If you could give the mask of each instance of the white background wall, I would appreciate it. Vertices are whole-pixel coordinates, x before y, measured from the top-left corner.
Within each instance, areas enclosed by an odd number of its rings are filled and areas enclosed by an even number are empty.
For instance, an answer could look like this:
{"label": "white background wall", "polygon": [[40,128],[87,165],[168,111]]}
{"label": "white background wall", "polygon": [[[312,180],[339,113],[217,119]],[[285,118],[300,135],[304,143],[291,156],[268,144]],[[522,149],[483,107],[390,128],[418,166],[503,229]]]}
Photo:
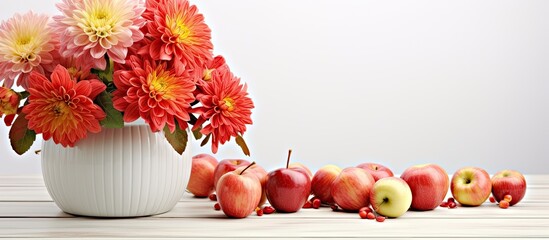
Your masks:
{"label": "white background wall", "polygon": [[[473,165],[485,168],[491,173],[508,167],[527,173],[548,173],[549,145],[549,1],[501,1],[440,1],[286,0],[195,1],[212,29],[215,52],[224,55],[234,72],[247,82],[256,106],[253,116],[254,124],[245,135],[252,151],[252,158],[269,170],[284,166],[287,148],[293,148],[295,161],[303,162],[313,170],[330,163],[345,167],[368,161],[377,161],[388,165],[398,174],[411,165],[428,162],[438,163],[451,173],[460,167]],[[0,127],[0,174],[34,174],[40,172],[39,156],[29,153],[21,157],[13,154],[9,146],[6,127]],[[54,0],[2,0],[0,19],[6,19],[14,13],[29,10],[55,14]],[[243,157],[232,142],[221,148],[218,159]],[[198,151],[209,152],[208,147]],[[39,143],[31,149],[39,149]]]}

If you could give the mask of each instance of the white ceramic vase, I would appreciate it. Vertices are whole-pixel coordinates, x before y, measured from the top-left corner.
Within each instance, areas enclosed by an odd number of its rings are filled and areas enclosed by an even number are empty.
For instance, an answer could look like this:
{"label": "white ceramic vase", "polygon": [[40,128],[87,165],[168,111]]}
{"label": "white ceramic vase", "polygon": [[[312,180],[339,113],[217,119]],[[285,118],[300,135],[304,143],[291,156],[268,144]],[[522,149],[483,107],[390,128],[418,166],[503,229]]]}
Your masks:
{"label": "white ceramic vase", "polygon": [[65,212],[76,215],[100,217],[132,217],[153,215],[170,211],[180,199],[185,191],[189,179],[192,164],[191,159],[191,151],[188,146],[182,157],[177,153],[167,141],[162,132],[153,133],[148,125],[134,125],[116,129],[106,129],[96,134],[88,134],[87,138],[81,140],[72,148],[65,148],[55,143],[51,140],[44,141],[42,147],[42,166],[44,180],[49,193],[57,205]]}

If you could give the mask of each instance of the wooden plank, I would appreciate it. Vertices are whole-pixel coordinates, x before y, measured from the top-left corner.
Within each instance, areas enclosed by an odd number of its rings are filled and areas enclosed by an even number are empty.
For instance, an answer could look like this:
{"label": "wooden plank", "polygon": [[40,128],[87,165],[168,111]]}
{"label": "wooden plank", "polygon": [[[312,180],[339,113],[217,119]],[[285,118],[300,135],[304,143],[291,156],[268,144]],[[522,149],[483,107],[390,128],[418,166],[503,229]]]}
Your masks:
{"label": "wooden plank", "polygon": [[[223,238],[230,235],[233,239],[274,237],[283,239],[292,238],[391,238],[395,239],[418,238],[473,238],[486,237],[523,239],[528,237],[549,238],[549,184],[545,184],[549,176],[534,177],[528,176],[529,185],[525,199],[519,205],[503,210],[489,203],[477,208],[439,209],[426,212],[409,212],[397,219],[389,219],[384,223],[359,219],[356,213],[332,212],[329,208],[315,209],[306,209],[294,214],[275,214],[259,217],[254,214],[244,220],[226,219],[222,212],[213,210],[213,202],[206,199],[198,199],[186,194],[173,210],[165,214],[144,218],[122,219],[101,219],[76,217],[61,212],[51,200],[45,188],[39,182],[40,178],[20,178],[9,183],[0,176],[0,237],[49,237],[54,238],[63,237],[90,237],[94,238],[109,237],[164,238]],[[531,181],[537,181],[541,184],[532,184]]]}
{"label": "wooden plank", "polygon": [[[398,238],[381,238],[384,240],[417,240],[417,237],[400,237]],[[348,239],[353,239],[358,237],[322,237],[321,239],[325,240]],[[282,237],[269,236],[268,239],[278,240],[279,239],[306,239],[302,237],[288,237],[280,238]],[[172,240],[175,238],[169,237],[164,238],[145,238],[148,240]],[[243,238],[224,237],[221,239],[232,240],[242,240]],[[245,240],[252,240],[256,239],[261,240],[265,239],[265,237],[258,238],[250,237],[246,237]],[[132,238],[124,237],[123,240],[143,240],[143,238]],[[526,238],[521,237],[519,238],[505,238],[505,240],[522,240]],[[205,237],[199,239],[204,240],[217,240],[221,238],[211,238]],[[429,240],[448,240],[448,238],[429,238]],[[471,238],[452,238],[452,240],[471,240]],[[16,238],[19,240],[36,240],[36,238]],[[63,238],[63,240],[80,240],[83,238]],[[501,238],[480,238],[486,240],[501,240]],[[104,238],[91,238],[87,237],[84,239],[88,240],[101,239],[106,239]],[[50,240],[57,239],[59,238],[39,238],[45,240]],[[190,238],[194,239],[193,237],[179,237],[177,238],[184,239]],[[362,236],[357,238],[363,238]]]}
{"label": "wooden plank", "polygon": [[[384,240],[417,240],[417,237],[400,237],[398,238],[381,238]],[[278,240],[279,239],[304,239],[297,237],[288,237],[280,238],[282,237],[269,236],[268,239]],[[336,237],[332,238],[328,237],[323,237],[320,239],[327,240],[333,240],[345,238],[349,239],[350,238],[356,238],[356,237]],[[169,237],[164,238],[147,238],[147,240],[172,240],[175,238]],[[221,239],[232,240],[242,240],[243,238],[224,237]],[[250,237],[246,237],[245,240],[252,240],[256,239],[260,240],[265,239],[265,237],[259,238]],[[123,240],[143,240],[143,238],[132,238],[124,237]],[[505,238],[505,240],[521,240],[525,239],[523,236],[519,238]],[[217,240],[220,238],[210,238],[207,237],[199,239],[203,240]],[[448,238],[429,238],[429,240],[448,240]],[[16,238],[19,240],[36,240],[36,238]],[[83,238],[63,238],[63,240],[80,240]],[[452,240],[469,240],[472,238],[452,238]],[[502,238],[481,238],[484,240],[499,240]],[[101,239],[106,239],[104,238],[91,238],[87,237],[84,239],[88,240]],[[57,239],[59,238],[39,238],[45,240],[50,240]],[[193,238],[191,237],[177,237],[184,239],[189,238]],[[357,237],[362,238],[364,237]]]}
{"label": "wooden plank", "polygon": [[57,207],[57,205],[53,202],[0,202],[0,218],[19,218],[36,217],[60,218],[64,217],[69,218],[75,217],[73,215],[67,214]]}
{"label": "wooden plank", "polygon": [[[494,204],[485,204],[479,207],[463,207],[456,209],[437,208],[436,210],[420,212],[414,211],[410,211],[400,218],[407,219],[504,219],[549,219],[549,203],[522,203],[508,209],[501,209]],[[75,216],[64,213],[52,202],[0,202],[0,218],[72,218]],[[178,203],[172,211],[164,214],[153,216],[155,218],[227,218],[222,212],[213,210],[213,202],[209,202],[198,200],[183,202]],[[359,217],[356,213],[334,212],[329,207],[323,207],[319,209],[303,209],[297,213],[293,214],[277,214],[265,215],[264,218],[274,218],[278,219],[295,218],[309,219],[312,218],[335,219],[355,219]]]}
{"label": "wooden plank", "polygon": [[144,237],[148,238],[161,237],[224,237],[229,235],[235,238],[260,237],[269,237],[275,235],[280,238],[297,237],[359,237],[363,238],[400,237],[437,237],[441,238],[466,237],[518,238],[531,237],[549,237],[549,221],[536,219],[522,219],[518,220],[502,219],[469,219],[465,221],[461,219],[447,219],[443,221],[434,221],[430,219],[390,219],[382,223],[360,219],[339,219],[335,221],[328,221],[324,219],[284,219],[250,217],[245,219],[205,218],[184,219],[172,218],[103,219],[77,218],[73,219],[61,218],[0,219],[0,237]]}
{"label": "wooden plank", "polygon": [[[45,187],[0,187],[0,202],[31,201],[52,201]],[[523,202],[543,202],[548,201],[549,197],[549,186],[528,186]],[[181,201],[191,201],[194,199],[198,199],[193,197],[189,194],[185,194]],[[446,197],[451,197],[450,191]]]}
{"label": "wooden plank", "polygon": [[2,186],[6,187],[7,186],[15,186],[19,187],[24,186],[45,186],[42,176],[43,175],[17,175],[7,176],[3,175],[5,176],[0,176],[0,187]]}
{"label": "wooden plank", "polygon": [[51,197],[47,191],[46,187],[42,186],[34,186],[32,187],[0,187],[0,201],[11,201],[9,202],[18,201],[52,201]]}

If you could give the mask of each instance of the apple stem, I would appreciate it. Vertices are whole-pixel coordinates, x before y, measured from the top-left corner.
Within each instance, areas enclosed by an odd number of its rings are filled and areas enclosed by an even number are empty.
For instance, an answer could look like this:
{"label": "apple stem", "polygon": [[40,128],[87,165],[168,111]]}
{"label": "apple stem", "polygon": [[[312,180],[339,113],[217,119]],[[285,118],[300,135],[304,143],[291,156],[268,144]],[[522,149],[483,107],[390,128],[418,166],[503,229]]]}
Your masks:
{"label": "apple stem", "polygon": [[289,164],[292,151],[292,149],[289,149],[287,160],[286,169],[290,168],[289,167]]}
{"label": "apple stem", "polygon": [[244,169],[238,174],[241,175],[249,168],[253,165],[256,164],[255,161],[250,164]]}

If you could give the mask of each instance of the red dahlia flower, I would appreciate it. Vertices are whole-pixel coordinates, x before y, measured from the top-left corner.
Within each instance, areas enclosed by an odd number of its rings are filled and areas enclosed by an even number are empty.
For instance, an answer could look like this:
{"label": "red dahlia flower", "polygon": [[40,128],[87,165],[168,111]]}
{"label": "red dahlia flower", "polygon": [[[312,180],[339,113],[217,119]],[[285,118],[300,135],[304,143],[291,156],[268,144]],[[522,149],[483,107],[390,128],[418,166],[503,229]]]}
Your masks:
{"label": "red dahlia flower", "polygon": [[124,112],[124,122],[130,122],[134,121],[140,117],[144,119],[146,123],[150,125],[152,131],[160,131],[167,125],[172,133],[175,129],[175,120],[179,123],[180,128],[183,129],[187,127],[186,121],[190,120],[189,111],[191,103],[195,100],[193,91],[197,88],[193,80],[185,70],[179,75],[174,68],[168,68],[167,63],[156,63],[155,61],[143,60],[136,56],[131,56],[128,63],[132,70],[119,70],[114,73],[114,83],[117,88],[113,93],[113,104],[115,109]]}
{"label": "red dahlia flower", "polygon": [[203,105],[196,110],[201,113],[195,126],[195,129],[209,119],[209,124],[204,127],[200,132],[206,135],[211,134],[212,142],[212,148],[213,154],[217,152],[219,143],[223,144],[230,140],[231,136],[236,137],[243,134],[246,130],[246,124],[252,124],[251,115],[251,110],[255,107],[247,92],[247,86],[240,84],[240,79],[234,76],[228,69],[224,70],[212,75],[212,80],[207,82],[202,87],[202,93],[196,97]]}
{"label": "red dahlia flower", "polygon": [[84,80],[77,82],[71,76],[68,70],[59,64],[51,75],[51,82],[43,75],[36,72],[31,73],[29,80],[29,104],[25,106],[22,111],[26,114],[26,118],[29,122],[28,127],[38,133],[42,133],[45,140],[52,138],[56,144],[73,147],[77,141],[86,137],[88,132],[96,133],[101,131],[100,121],[106,117],[104,111],[97,105],[93,103],[93,99],[100,93],[105,90],[106,86],[98,80]]}
{"label": "red dahlia flower", "polygon": [[212,56],[213,45],[210,40],[211,38],[211,31],[204,21],[203,15],[199,13],[196,6],[191,4],[186,0],[151,0],[147,2],[147,9],[143,15],[144,18],[148,20],[146,27],[146,37],[152,40],[151,44],[144,47],[140,50],[140,53],[149,53],[154,60],[172,60],[177,64],[181,64],[188,69],[197,69],[202,67]]}

